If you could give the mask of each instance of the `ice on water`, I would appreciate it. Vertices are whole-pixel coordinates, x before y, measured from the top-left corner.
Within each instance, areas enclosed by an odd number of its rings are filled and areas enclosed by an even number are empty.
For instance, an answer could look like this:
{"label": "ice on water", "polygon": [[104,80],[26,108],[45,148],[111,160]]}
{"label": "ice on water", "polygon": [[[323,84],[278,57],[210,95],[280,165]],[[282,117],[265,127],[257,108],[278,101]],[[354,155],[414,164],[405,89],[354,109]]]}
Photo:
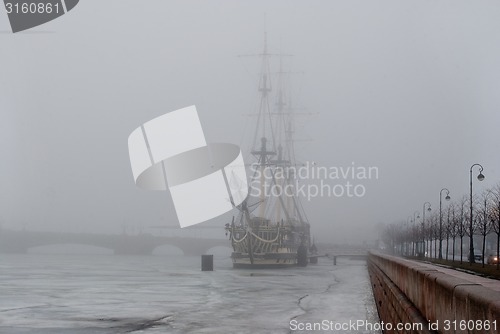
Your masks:
{"label": "ice on water", "polygon": [[215,258],[215,272],[200,272],[200,257],[154,256],[135,257],[104,255],[12,255],[0,254],[0,333],[85,333],[290,333],[290,320],[295,319],[299,322],[366,320],[377,322],[376,313],[365,263],[360,261],[341,260],[336,267],[328,259],[320,259],[319,264],[283,270],[234,270],[228,257]]}

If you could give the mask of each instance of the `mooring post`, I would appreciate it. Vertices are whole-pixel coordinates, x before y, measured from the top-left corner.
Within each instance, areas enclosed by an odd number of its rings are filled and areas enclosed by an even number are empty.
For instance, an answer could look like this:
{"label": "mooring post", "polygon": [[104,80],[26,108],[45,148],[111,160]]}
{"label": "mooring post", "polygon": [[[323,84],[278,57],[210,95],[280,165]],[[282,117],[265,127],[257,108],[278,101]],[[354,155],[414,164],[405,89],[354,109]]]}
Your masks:
{"label": "mooring post", "polygon": [[213,255],[202,255],[201,258],[201,270],[204,271],[213,271]]}
{"label": "mooring post", "polygon": [[336,265],[337,259],[337,258],[335,255],[333,258],[333,265]]}

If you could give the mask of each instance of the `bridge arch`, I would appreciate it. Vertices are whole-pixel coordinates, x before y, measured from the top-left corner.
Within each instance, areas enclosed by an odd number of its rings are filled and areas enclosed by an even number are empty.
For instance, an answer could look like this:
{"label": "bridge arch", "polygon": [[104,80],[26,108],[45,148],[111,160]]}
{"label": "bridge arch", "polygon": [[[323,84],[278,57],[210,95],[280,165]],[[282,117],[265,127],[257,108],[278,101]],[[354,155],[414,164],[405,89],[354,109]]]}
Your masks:
{"label": "bridge arch", "polygon": [[[151,255],[156,247],[164,245],[168,245],[176,247],[182,251],[182,254],[190,256],[197,256],[205,254],[210,249],[216,246],[228,246],[228,239],[222,239],[169,237],[161,237],[145,234],[134,236],[124,235],[109,235],[78,233],[62,233],[42,232],[10,231],[2,230],[0,234],[0,252],[13,253],[25,253],[30,249],[34,247],[58,244],[74,244],[100,247],[113,250],[115,255]],[[161,247],[160,249],[154,252],[162,251]]]}
{"label": "bridge arch", "polygon": [[53,243],[51,244],[46,244],[33,246],[26,249],[26,253],[31,254],[66,254],[70,255],[77,254],[86,254],[109,255],[114,255],[114,250],[110,248],[100,246],[92,245],[81,243]]}
{"label": "bridge arch", "polygon": [[163,244],[155,246],[152,251],[152,255],[184,255],[184,251],[178,246],[169,244]]}

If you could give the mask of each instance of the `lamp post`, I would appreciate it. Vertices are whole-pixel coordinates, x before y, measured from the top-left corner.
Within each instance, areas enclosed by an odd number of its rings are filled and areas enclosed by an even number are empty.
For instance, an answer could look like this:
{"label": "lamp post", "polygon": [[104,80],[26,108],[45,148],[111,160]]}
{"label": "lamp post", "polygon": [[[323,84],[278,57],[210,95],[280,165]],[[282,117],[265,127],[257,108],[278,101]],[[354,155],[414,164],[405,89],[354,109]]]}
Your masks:
{"label": "lamp post", "polygon": [[439,256],[438,254],[439,259],[442,259],[442,214],[442,192],[445,191],[446,191],[446,195],[445,199],[448,201],[450,200],[449,191],[447,188],[443,188],[440,192],[440,198],[439,217],[440,221],[439,226]]}
{"label": "lamp post", "polygon": [[425,209],[427,204],[430,206],[426,209],[429,211],[431,211],[431,205],[429,202],[425,202],[423,205],[423,209],[422,226],[422,256],[426,255],[425,254]]}
{"label": "lamp post", "polygon": [[483,169],[482,165],[475,163],[477,164],[473,164],[470,168],[470,210],[469,239],[470,246],[469,249],[469,261],[471,265],[475,262],[474,255],[473,234],[473,184],[472,179],[473,181],[472,175],[473,167],[478,166],[479,166],[479,173],[477,177],[478,181],[483,181],[485,177],[482,173]]}

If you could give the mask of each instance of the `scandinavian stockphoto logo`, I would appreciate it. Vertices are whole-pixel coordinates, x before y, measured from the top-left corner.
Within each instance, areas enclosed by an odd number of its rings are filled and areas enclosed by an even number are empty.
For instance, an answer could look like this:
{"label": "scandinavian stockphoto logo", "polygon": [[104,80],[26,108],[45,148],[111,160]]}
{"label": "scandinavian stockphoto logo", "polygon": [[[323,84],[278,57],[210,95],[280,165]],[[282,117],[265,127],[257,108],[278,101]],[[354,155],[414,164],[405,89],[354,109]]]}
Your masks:
{"label": "scandinavian stockphoto logo", "polygon": [[5,7],[13,33],[29,29],[43,24],[53,20],[65,14],[74,8],[78,4],[79,0],[4,0]]}
{"label": "scandinavian stockphoto logo", "polygon": [[354,198],[360,198],[366,195],[367,189],[364,183],[373,180],[379,180],[379,169],[375,166],[368,166],[356,165],[354,161],[348,166],[319,166],[314,162],[307,162],[300,165],[292,165],[274,169],[269,166],[262,167],[260,163],[254,163],[250,167],[253,178],[249,185],[251,197],[299,197],[307,199],[308,202],[317,197],[330,197],[337,198],[341,197]]}
{"label": "scandinavian stockphoto logo", "polygon": [[229,211],[235,206],[241,204],[248,194],[248,186],[244,161],[239,147],[230,143],[207,144],[195,105],[165,114],[145,123],[133,131],[128,139],[129,154],[134,181],[138,187],[150,190],[165,190],[169,188],[181,228],[201,223],[218,216]]}

